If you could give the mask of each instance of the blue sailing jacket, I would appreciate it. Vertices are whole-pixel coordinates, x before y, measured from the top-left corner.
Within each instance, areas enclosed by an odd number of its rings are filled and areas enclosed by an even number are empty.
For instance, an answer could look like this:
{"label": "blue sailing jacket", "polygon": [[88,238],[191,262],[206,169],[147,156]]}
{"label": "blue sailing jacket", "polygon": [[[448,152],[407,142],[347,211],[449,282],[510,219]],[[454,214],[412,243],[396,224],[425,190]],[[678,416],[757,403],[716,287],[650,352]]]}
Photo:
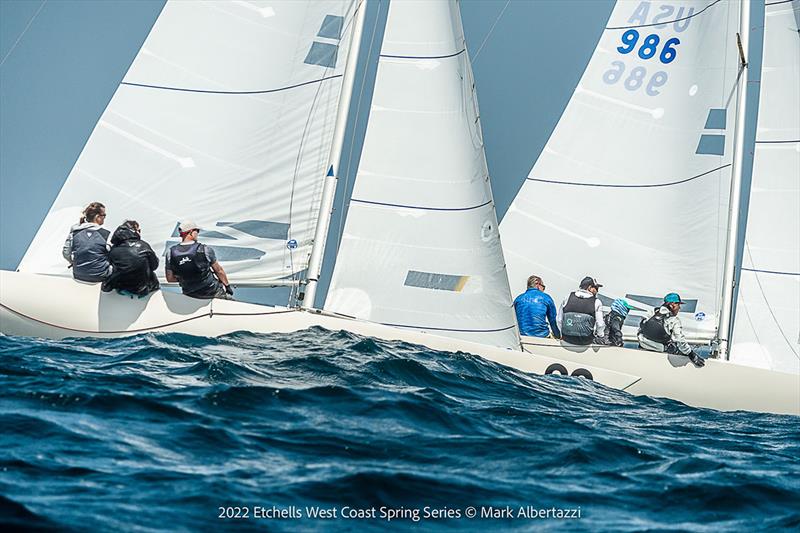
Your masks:
{"label": "blue sailing jacket", "polygon": [[[539,337],[549,337],[551,327],[555,337],[560,337],[560,332],[556,324],[557,309],[553,300],[549,295],[535,288],[530,288],[515,299],[514,304],[518,324],[521,335]],[[549,320],[550,328],[547,327]]]}

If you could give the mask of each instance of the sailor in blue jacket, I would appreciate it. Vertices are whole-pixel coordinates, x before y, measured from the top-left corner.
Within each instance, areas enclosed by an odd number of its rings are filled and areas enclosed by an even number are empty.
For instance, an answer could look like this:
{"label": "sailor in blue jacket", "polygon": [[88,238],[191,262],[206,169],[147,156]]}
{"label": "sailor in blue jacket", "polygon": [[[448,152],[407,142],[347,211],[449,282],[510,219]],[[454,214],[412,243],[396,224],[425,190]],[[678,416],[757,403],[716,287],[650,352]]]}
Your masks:
{"label": "sailor in blue jacket", "polygon": [[[554,338],[560,338],[561,334],[556,323],[557,310],[553,299],[544,292],[545,286],[540,276],[533,275],[528,278],[527,284],[528,290],[521,294],[515,299],[514,304],[520,334],[525,336],[548,337],[551,329]],[[547,322],[550,324],[549,329]]]}

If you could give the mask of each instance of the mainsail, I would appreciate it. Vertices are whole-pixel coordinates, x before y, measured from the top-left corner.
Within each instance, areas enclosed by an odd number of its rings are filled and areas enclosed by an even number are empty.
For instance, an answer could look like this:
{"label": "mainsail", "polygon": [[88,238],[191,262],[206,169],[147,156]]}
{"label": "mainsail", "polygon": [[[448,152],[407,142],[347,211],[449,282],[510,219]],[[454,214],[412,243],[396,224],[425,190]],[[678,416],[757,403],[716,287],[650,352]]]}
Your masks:
{"label": "mainsail", "polygon": [[580,82],[551,137],[501,224],[511,286],[520,293],[529,274],[544,276],[549,291],[558,301],[576,288],[583,275],[595,276],[603,285],[601,299],[625,297],[639,310],[629,317],[632,326],[639,321],[635,316],[660,303],[665,292],[679,292],[684,300],[684,327],[690,337],[707,340],[714,337],[719,311],[727,225],[726,217],[731,171],[739,65],[736,31],[739,26],[739,4],[712,0],[690,0],[660,5],[647,1],[618,1]]}
{"label": "mainsail", "polygon": [[95,128],[20,265],[22,271],[65,276],[70,275],[60,251],[69,226],[77,222],[81,209],[90,201],[103,201],[109,213],[108,230],[126,219],[137,219],[143,228],[143,237],[159,253],[178,240],[177,224],[189,218],[204,228],[201,239],[213,246],[232,282],[260,284],[301,275],[307,266],[331,144],[356,3],[352,0],[250,0],[246,1],[168,2]]}
{"label": "mainsail", "polygon": [[325,309],[367,320],[508,347],[519,346],[484,151],[473,79],[457,2],[394,1],[390,5],[363,150]]}
{"label": "mainsail", "polygon": [[800,372],[800,1],[766,0],[765,11],[764,46],[760,99],[751,192],[731,355],[731,360],[794,373]]}

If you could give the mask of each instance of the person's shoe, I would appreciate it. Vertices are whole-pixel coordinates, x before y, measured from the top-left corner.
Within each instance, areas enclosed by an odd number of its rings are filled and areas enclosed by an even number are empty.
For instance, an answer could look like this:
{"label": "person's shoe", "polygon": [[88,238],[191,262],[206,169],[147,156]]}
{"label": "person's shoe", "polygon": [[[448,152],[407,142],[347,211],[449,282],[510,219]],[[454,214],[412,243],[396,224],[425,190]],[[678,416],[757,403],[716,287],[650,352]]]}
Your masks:
{"label": "person's shoe", "polygon": [[700,367],[704,367],[705,363],[704,359],[696,354],[693,353],[688,356],[690,360],[695,366]]}

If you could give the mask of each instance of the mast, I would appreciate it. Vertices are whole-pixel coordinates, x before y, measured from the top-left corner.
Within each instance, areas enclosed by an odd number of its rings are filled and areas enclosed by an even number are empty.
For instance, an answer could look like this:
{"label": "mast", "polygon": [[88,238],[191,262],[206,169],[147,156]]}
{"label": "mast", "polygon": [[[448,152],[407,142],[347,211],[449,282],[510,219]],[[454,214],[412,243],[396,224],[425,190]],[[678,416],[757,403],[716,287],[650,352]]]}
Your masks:
{"label": "mast", "polygon": [[337,183],[339,167],[353,89],[367,4],[367,0],[355,0],[358,2],[354,19],[355,24],[351,36],[351,41],[344,73],[343,82],[329,158],[328,171],[324,182],[321,201],[308,268],[307,285],[304,298],[301,305],[305,309],[313,307],[331,218]]}
{"label": "mast", "polygon": [[720,358],[729,359],[729,347],[732,330],[735,301],[737,273],[736,259],[740,242],[739,235],[741,196],[745,147],[745,129],[747,105],[748,74],[747,70],[749,54],[750,36],[749,28],[751,4],[750,0],[742,0],[740,4],[740,27],[736,42],[739,48],[741,74],[737,102],[736,123],[734,137],[734,155],[732,165],[732,175],[729,201],[728,232],[723,277],[723,288],[722,303],[717,338],[719,345]]}

